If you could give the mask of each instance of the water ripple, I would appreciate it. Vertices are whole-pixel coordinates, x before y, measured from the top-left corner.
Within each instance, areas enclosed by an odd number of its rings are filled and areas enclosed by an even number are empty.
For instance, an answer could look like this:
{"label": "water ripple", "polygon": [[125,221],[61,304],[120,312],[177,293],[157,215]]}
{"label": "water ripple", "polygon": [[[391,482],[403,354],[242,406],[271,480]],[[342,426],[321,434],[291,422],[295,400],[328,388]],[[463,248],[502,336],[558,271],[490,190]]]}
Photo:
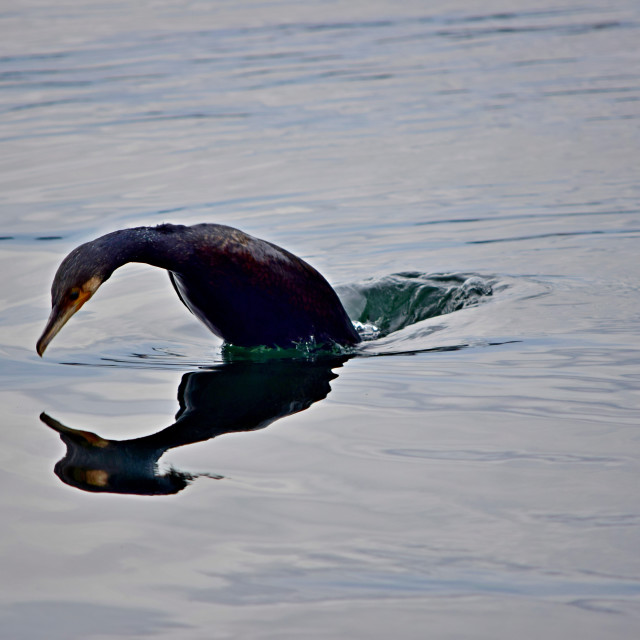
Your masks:
{"label": "water ripple", "polygon": [[519,461],[528,461],[558,464],[604,464],[623,463],[622,459],[618,458],[601,456],[591,456],[575,454],[563,454],[552,452],[545,453],[541,452],[535,453],[504,450],[506,451],[451,450],[433,449],[401,448],[403,449],[386,449],[384,453],[394,456],[435,460],[444,460],[468,462],[480,462],[499,463]]}

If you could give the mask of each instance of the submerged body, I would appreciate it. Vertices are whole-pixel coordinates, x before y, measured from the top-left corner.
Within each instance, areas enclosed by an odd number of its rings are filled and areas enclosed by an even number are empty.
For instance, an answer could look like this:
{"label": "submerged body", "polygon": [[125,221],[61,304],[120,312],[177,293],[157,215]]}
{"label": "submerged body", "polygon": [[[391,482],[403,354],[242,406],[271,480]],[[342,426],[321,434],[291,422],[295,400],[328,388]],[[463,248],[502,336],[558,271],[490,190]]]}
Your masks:
{"label": "submerged body", "polygon": [[77,247],[61,262],[52,286],[52,313],[37,346],[40,355],[66,322],[120,266],[130,262],[140,262],[166,269],[181,300],[210,330],[231,344],[247,347],[263,346],[288,348],[311,339],[320,344],[354,345],[360,338],[336,294],[324,277],[306,262],[280,247],[227,226],[211,224],[188,226],[165,224],[155,227],[141,227],[116,231]]}

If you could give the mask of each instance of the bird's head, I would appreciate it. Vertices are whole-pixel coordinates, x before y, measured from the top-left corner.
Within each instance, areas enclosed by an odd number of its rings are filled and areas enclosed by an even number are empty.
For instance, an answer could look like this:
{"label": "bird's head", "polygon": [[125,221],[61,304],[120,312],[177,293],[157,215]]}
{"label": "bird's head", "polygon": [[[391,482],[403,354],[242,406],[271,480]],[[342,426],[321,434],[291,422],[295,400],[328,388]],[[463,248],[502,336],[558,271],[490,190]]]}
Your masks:
{"label": "bird's head", "polygon": [[110,275],[106,275],[95,255],[91,250],[90,243],[77,248],[64,259],[57,271],[51,288],[52,306],[51,313],[45,328],[36,346],[37,353],[42,356],[47,346],[72,316],[90,299],[100,286]]}

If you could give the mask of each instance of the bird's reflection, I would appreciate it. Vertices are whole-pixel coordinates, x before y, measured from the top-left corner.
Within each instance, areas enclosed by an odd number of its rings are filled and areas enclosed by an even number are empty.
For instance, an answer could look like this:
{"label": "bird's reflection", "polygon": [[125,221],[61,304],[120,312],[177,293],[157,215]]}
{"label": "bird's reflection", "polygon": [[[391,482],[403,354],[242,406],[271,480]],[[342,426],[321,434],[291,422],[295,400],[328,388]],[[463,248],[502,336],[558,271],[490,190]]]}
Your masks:
{"label": "bird's reflection", "polygon": [[55,465],[55,473],[63,482],[86,491],[154,495],[174,494],[185,488],[196,476],[173,469],[160,473],[157,460],[169,449],[210,439],[225,433],[257,430],[265,427],[278,419],[306,409],[312,404],[326,397],[331,390],[330,381],[338,376],[333,370],[341,366],[349,357],[342,356],[315,361],[229,362],[215,369],[188,373],[183,376],[178,391],[180,408],[172,425],[154,434],[129,440],[107,440],[92,432],[68,427],[43,412],[40,419],[58,433],[67,447],[66,455]]}

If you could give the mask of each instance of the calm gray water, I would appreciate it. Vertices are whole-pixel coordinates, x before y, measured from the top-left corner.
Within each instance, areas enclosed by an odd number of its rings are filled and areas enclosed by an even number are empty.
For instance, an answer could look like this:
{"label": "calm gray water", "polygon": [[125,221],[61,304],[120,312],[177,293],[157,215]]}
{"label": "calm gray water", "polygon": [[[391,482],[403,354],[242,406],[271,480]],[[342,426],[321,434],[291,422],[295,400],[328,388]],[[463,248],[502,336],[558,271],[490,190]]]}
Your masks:
{"label": "calm gray water", "polygon": [[[1,475],[0,636],[3,640],[210,639],[637,638],[640,627],[640,175],[640,5],[634,0],[391,2],[318,1],[64,2],[26,0],[0,9],[0,257],[2,268],[0,320]],[[58,336],[41,361],[34,346],[48,316],[50,279],[63,256],[79,243],[126,225],[205,222],[227,223],[296,251],[340,287],[353,312],[361,312],[362,290],[394,273],[452,274],[491,283],[493,293],[454,313],[419,321],[366,345],[355,358],[327,363],[227,362],[219,343],[184,310],[162,271],[135,264],[120,270]],[[129,495],[132,486],[166,494]]]}

